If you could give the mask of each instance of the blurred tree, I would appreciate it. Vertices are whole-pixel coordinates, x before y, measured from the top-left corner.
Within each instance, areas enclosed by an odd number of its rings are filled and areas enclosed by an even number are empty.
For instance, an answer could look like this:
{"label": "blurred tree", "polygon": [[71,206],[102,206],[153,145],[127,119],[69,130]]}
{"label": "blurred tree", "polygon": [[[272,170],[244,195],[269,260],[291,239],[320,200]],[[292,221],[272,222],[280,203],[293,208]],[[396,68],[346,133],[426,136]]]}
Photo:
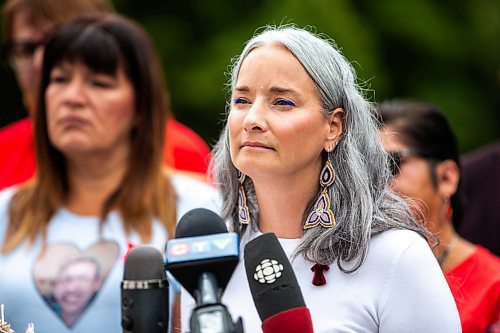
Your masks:
{"label": "blurred tree", "polygon": [[197,131],[211,144],[215,143],[221,128],[221,115],[226,109],[225,101],[228,96],[225,87],[230,60],[241,51],[244,42],[250,38],[258,28],[268,24],[294,23],[301,27],[307,26],[334,39],[356,70],[368,98],[375,102],[396,97],[411,97],[430,102],[440,107],[448,116],[459,138],[461,150],[465,152],[500,138],[500,42],[500,2],[496,0],[445,0],[437,2],[432,0],[307,0],[213,0],[166,1],[162,0],[113,0],[118,11],[139,21],[151,34],[163,59],[165,74],[171,93],[173,109],[177,118]]}
{"label": "blurred tree", "polygon": [[498,112],[500,106],[499,91],[500,49],[499,2],[487,0],[471,1],[445,1],[437,2],[429,0],[399,1],[382,0],[376,3],[372,1],[364,2],[358,0],[358,6],[369,12],[377,33],[383,60],[380,65],[390,79],[388,89],[376,89],[379,97],[386,98],[397,96],[406,96],[428,101],[440,107],[449,118],[458,136],[462,151],[467,151],[485,143],[500,139],[500,116]]}

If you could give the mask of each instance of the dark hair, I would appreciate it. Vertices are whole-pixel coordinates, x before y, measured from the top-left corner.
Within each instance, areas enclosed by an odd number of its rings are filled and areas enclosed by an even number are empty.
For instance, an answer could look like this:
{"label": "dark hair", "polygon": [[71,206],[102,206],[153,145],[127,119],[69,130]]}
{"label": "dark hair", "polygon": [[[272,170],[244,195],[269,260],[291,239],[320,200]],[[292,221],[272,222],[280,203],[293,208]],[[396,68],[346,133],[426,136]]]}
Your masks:
{"label": "dark hair", "polygon": [[26,237],[33,241],[40,230],[44,236],[49,219],[63,203],[70,190],[67,177],[65,156],[55,148],[50,141],[47,128],[45,92],[50,82],[50,73],[55,66],[64,62],[80,62],[94,71],[113,75],[122,68],[134,88],[136,125],[131,132],[131,145],[127,171],[119,186],[104,204],[101,210],[102,222],[112,208],[117,208],[123,219],[125,232],[137,231],[143,241],[149,241],[152,233],[152,218],[157,217],[172,236],[175,225],[175,194],[170,182],[163,169],[162,162],[163,145],[165,140],[165,125],[168,113],[168,104],[161,66],[155,48],[145,31],[132,21],[116,14],[82,16],[63,26],[48,40],[45,49],[38,106],[34,115],[34,138],[37,161],[37,176],[33,184],[29,184],[16,193],[11,202],[10,221],[7,241],[4,245],[3,252],[11,250]]}
{"label": "dark hair", "polygon": [[[394,99],[396,100],[385,101],[378,106],[378,115],[382,124],[391,127],[398,135],[402,142],[412,150],[418,151],[420,156],[427,158],[430,162],[430,173],[433,184],[437,186],[437,176],[435,172],[435,167],[437,163],[449,159],[454,161],[460,170],[461,169],[457,139],[445,115],[436,107],[430,104],[417,101],[402,99]],[[453,211],[453,224],[457,231],[463,217],[463,202],[461,190],[461,183],[460,180],[456,191],[450,198]]]}

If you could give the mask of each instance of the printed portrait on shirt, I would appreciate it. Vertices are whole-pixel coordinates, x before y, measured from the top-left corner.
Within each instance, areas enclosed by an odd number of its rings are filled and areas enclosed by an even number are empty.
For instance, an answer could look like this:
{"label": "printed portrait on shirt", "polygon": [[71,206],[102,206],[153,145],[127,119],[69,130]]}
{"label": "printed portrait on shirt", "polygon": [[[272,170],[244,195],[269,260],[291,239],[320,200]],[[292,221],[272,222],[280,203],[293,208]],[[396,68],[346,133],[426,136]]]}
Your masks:
{"label": "printed portrait on shirt", "polygon": [[63,243],[49,245],[40,255],[34,265],[33,274],[36,288],[45,302],[62,321],[69,327],[73,326],[91,305],[101,289],[109,273],[119,257],[119,247],[116,242],[108,241],[100,241],[86,249],[80,249],[73,244]]}

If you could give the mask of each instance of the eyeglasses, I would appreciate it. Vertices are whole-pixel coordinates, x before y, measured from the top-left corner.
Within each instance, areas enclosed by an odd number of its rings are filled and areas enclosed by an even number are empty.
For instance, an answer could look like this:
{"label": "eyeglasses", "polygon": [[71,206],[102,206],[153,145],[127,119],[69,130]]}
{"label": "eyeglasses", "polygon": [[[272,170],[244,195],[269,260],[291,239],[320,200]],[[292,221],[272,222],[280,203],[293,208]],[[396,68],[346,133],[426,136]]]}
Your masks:
{"label": "eyeglasses", "polygon": [[405,150],[403,151],[398,151],[388,152],[389,158],[389,166],[391,173],[393,177],[399,174],[401,166],[405,158],[412,157],[433,158],[433,153],[417,150]]}
{"label": "eyeglasses", "polygon": [[34,54],[37,49],[44,46],[46,42],[46,39],[42,39],[37,41],[19,41],[9,40],[4,43],[2,47],[3,54],[15,67],[19,67],[31,63]]}

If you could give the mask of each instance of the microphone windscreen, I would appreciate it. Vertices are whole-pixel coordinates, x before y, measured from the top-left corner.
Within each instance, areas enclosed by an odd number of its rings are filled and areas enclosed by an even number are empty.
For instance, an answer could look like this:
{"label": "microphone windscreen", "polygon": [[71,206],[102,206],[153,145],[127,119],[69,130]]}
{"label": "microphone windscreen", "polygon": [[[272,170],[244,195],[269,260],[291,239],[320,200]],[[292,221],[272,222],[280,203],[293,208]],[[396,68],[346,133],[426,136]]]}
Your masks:
{"label": "microphone windscreen", "polygon": [[155,248],[148,246],[140,246],[132,249],[128,255],[125,262],[123,280],[135,280],[139,281],[146,280],[163,280],[167,278],[164,270],[163,257],[161,253]]}
{"label": "microphone windscreen", "polygon": [[278,332],[297,333],[313,333],[314,331],[311,317],[309,309],[304,307],[299,307],[279,313],[269,318],[262,323],[262,329],[263,333],[274,333]]}
{"label": "microphone windscreen", "polygon": [[300,307],[305,307],[305,303],[297,280],[287,256],[274,233],[267,233],[257,237],[248,243],[244,250],[244,257],[246,273],[251,293],[260,318],[263,322],[268,318],[278,313]]}
{"label": "microphone windscreen", "polygon": [[224,290],[239,260],[239,240],[236,233],[228,233],[227,228],[221,217],[212,211],[202,208],[198,208],[185,213],[180,220],[177,226],[174,239],[167,242],[167,257],[166,268],[195,299],[200,275],[210,272],[215,275],[219,288]]}
{"label": "microphone windscreen", "polygon": [[201,236],[228,232],[227,228],[220,216],[210,210],[202,208],[198,208],[189,211],[182,216],[177,225],[175,233],[175,238],[181,238]]}

